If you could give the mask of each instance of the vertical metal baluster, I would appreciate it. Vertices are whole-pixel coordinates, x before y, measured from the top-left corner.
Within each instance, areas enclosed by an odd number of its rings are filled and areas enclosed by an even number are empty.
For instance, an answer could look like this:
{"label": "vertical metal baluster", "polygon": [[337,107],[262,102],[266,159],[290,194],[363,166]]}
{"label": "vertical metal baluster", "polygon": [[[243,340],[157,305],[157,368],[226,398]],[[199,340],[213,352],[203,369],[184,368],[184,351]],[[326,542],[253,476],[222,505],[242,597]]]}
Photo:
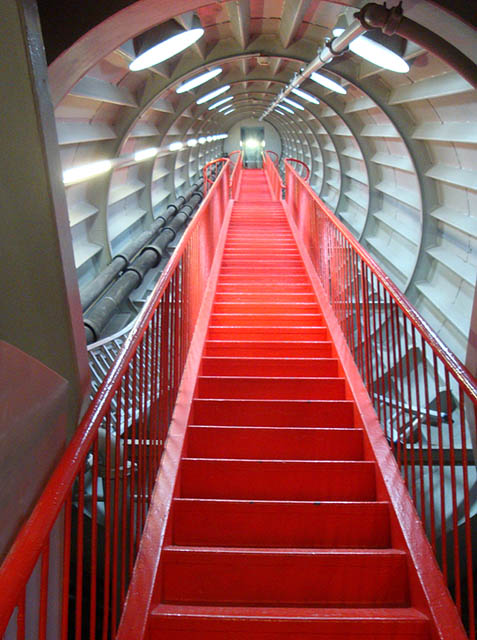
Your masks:
{"label": "vertical metal baluster", "polygon": [[445,506],[445,477],[444,468],[443,445],[443,439],[442,416],[440,396],[438,362],[435,353],[433,351],[434,382],[435,384],[438,430],[439,464],[440,490],[441,527],[441,545],[442,571],[446,582],[448,582],[447,542]]}
{"label": "vertical metal baluster", "polygon": [[61,640],[67,640],[68,636],[69,606],[70,577],[71,555],[71,528],[72,506],[72,490],[70,490],[63,508],[64,512],[63,521],[63,566],[62,589],[61,624]]}
{"label": "vertical metal baluster", "polygon": [[[476,640],[475,628],[476,624],[475,613],[473,562],[472,533],[470,517],[470,497],[469,493],[467,443],[466,427],[465,406],[466,399],[462,387],[460,387],[459,401],[462,455],[462,465],[464,501],[464,513],[465,521],[464,525],[465,535],[465,549],[466,565],[467,587],[467,599],[469,610],[469,618],[468,627],[470,640]],[[474,415],[474,423],[475,425],[476,408],[475,404],[472,408]]]}
{"label": "vertical metal baluster", "polygon": [[431,530],[431,542],[435,555],[437,552],[436,526],[435,519],[434,488],[433,475],[432,452],[432,439],[429,409],[430,402],[427,366],[427,357],[426,344],[423,336],[421,339],[421,344],[423,367],[423,377],[425,384],[424,390],[426,415],[426,434],[428,445],[428,466],[429,488],[429,507]]}
{"label": "vertical metal baluster", "polygon": [[26,593],[25,588],[20,596],[20,600],[17,607],[17,625],[16,640],[26,640],[26,629],[25,625],[26,611]]}
{"label": "vertical metal baluster", "polygon": [[99,479],[98,466],[99,463],[98,458],[99,452],[98,437],[96,436],[94,440],[92,452],[93,457],[92,474],[91,516],[91,556],[90,569],[91,573],[90,592],[90,640],[95,640],[96,636],[96,622],[97,600],[97,570],[98,556],[97,552],[98,534],[98,525],[97,521],[98,505],[98,477]]}
{"label": "vertical metal baluster", "polygon": [[423,452],[421,408],[419,383],[420,379],[417,360],[416,332],[414,325],[412,328],[412,344],[414,368],[415,385],[416,395],[416,405],[418,425],[418,443],[419,449],[418,454],[420,474],[419,476],[420,498],[420,502],[421,506],[420,511],[420,515],[425,529],[427,529],[427,519],[425,495],[425,486],[424,465]]}
{"label": "vertical metal baluster", "polygon": [[41,567],[40,590],[39,622],[39,631],[38,636],[39,640],[46,640],[47,624],[48,602],[49,570],[50,544],[50,540],[48,539],[41,553]]}
{"label": "vertical metal baluster", "polygon": [[75,606],[75,640],[81,640],[82,636],[82,619],[83,597],[82,588],[83,590],[83,562],[84,540],[84,505],[85,483],[84,481],[85,467],[84,461],[79,471],[78,482],[77,535],[76,571]]}
{"label": "vertical metal baluster", "polygon": [[116,415],[115,438],[114,465],[114,487],[113,510],[113,538],[112,561],[112,578],[111,585],[112,589],[111,602],[111,632],[115,633],[118,620],[118,611],[119,569],[118,565],[119,561],[119,531],[120,527],[119,518],[120,469],[121,465],[120,447],[121,441],[122,390],[120,384],[116,392]]}
{"label": "vertical metal baluster", "polygon": [[108,640],[109,636],[109,619],[111,571],[111,412],[111,408],[106,417],[105,438],[105,449],[106,465],[104,485],[103,489],[105,505],[105,531],[104,574],[104,594],[103,599],[104,603],[103,614],[103,621],[102,640]]}

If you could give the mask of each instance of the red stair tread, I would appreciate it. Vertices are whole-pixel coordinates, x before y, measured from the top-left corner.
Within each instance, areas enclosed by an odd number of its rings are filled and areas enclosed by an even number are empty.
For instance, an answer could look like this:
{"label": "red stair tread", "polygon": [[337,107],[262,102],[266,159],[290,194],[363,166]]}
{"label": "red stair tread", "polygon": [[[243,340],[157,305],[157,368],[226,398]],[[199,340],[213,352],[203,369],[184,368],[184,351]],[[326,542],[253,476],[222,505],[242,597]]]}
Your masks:
{"label": "red stair tread", "polygon": [[196,396],[200,398],[209,398],[218,397],[225,398],[272,399],[279,397],[283,399],[329,399],[345,399],[345,381],[341,378],[260,377],[208,376],[199,376]]}
{"label": "red stair tread", "polygon": [[[232,606],[228,607],[161,604],[153,608],[150,627],[152,640],[156,638],[155,633],[167,632],[167,638],[174,640],[205,640],[211,638],[218,638],[225,640],[240,640],[244,638],[254,640],[303,640],[304,636],[308,640],[386,640],[429,640],[428,622],[426,617],[415,608],[334,608],[250,607]],[[164,636],[158,635],[158,640]]]}

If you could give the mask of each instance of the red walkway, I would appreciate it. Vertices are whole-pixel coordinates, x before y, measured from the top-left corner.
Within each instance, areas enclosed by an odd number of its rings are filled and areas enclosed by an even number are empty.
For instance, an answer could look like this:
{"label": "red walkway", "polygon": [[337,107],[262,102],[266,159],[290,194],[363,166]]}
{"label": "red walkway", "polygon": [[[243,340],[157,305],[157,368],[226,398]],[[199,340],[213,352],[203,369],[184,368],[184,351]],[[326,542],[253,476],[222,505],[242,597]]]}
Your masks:
{"label": "red walkway", "polygon": [[311,640],[429,638],[428,619],[413,607],[405,551],[392,547],[389,503],[377,499],[375,462],[363,458],[363,430],[356,424],[353,406],[324,321],[281,205],[271,200],[263,171],[244,171],[239,202],[234,205],[180,470],[177,493],[171,508],[170,539],[163,550],[149,626],[150,638],[167,639],[275,640],[307,638]]}

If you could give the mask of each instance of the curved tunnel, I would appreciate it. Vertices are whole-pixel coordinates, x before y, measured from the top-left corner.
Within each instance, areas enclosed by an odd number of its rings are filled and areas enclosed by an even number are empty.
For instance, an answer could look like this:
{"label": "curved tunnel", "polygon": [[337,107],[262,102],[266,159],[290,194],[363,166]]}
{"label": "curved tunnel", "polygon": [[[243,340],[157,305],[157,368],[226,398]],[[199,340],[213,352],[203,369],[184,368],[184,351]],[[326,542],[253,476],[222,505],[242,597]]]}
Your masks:
{"label": "curved tunnel", "polygon": [[[313,59],[343,12],[349,19],[365,2],[353,0],[338,3],[319,0],[231,0],[227,2],[182,1],[171,4],[143,0],[133,3],[111,3],[100,17],[92,11],[75,25],[78,33],[65,33],[63,45],[55,32],[54,3],[39,3],[47,54],[51,57],[50,78],[63,170],[102,160],[117,160],[109,171],[66,187],[76,267],[81,289],[99,274],[119,251],[200,178],[202,166],[209,160],[237,148],[239,126],[264,124],[258,120],[291,78]],[[411,68],[406,74],[384,70],[349,52],[335,58],[320,71],[347,91],[339,94],[308,79],[300,87],[319,100],[317,104],[292,96],[302,108],[292,107],[292,112],[272,112],[264,118],[266,146],[285,158],[294,156],[311,167],[311,185],[397,284],[461,360],[465,360],[476,284],[477,122],[477,95],[471,84],[436,55],[407,40],[404,56]],[[135,73],[128,68],[134,54],[132,38],[150,27],[173,18],[187,28],[193,12],[197,15],[205,32],[197,43],[164,63]],[[465,6],[450,13],[442,2],[408,0],[403,6],[404,15],[444,38],[476,63],[475,31]],[[227,84],[231,88],[218,98],[233,97],[227,104],[235,110],[209,109],[211,102],[196,104],[200,97]],[[204,143],[171,151],[166,149],[150,159],[134,161],[135,152],[153,147],[162,149],[190,139],[205,138]],[[217,66],[223,72],[190,92],[176,93],[179,84]],[[229,133],[225,140],[211,140],[211,135]]]}

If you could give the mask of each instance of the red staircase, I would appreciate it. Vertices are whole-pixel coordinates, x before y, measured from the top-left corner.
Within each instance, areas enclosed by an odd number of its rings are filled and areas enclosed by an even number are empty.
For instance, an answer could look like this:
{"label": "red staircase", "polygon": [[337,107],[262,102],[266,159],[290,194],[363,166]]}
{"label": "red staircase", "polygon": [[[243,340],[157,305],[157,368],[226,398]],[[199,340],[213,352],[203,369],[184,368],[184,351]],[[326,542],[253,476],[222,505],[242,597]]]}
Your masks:
{"label": "red staircase", "polygon": [[272,201],[264,172],[257,170],[243,171],[239,201],[234,204],[183,452],[148,624],[149,639],[180,640],[214,638],[226,640],[330,639],[430,639],[430,626],[427,617],[416,609],[408,572],[409,558],[402,546],[393,545],[391,504],[378,495],[376,463],[370,457],[342,369],[281,204]]}

